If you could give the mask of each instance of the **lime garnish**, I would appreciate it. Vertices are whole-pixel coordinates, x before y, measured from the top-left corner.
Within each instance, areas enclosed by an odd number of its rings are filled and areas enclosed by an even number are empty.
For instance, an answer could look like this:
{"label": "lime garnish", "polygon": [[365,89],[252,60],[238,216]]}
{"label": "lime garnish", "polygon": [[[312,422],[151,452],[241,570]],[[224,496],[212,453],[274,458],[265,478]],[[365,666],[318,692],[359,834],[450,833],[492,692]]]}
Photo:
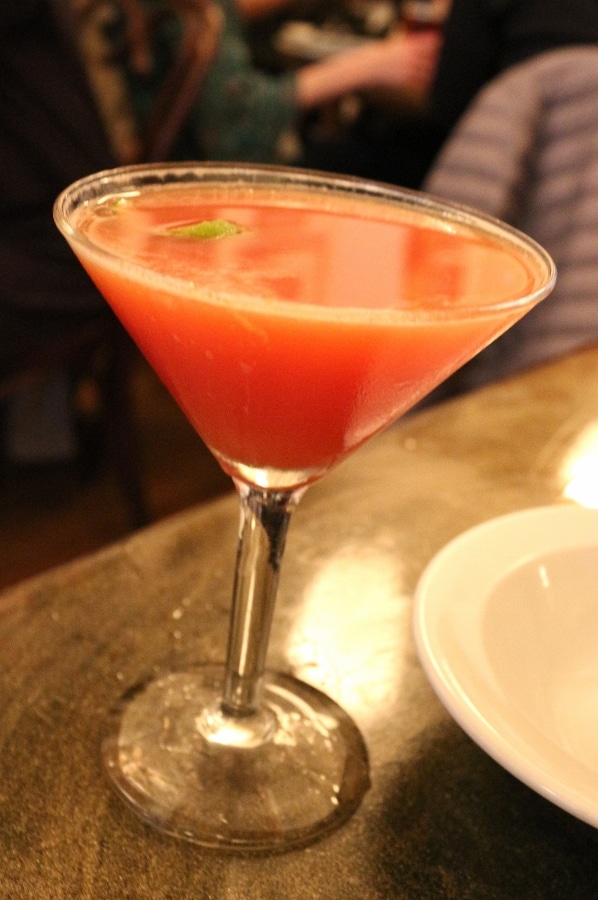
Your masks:
{"label": "lime garnish", "polygon": [[212,220],[208,220],[184,226],[179,226],[166,229],[166,234],[178,237],[203,240],[212,240],[234,235],[241,233],[244,229],[235,223],[222,219],[216,219]]}

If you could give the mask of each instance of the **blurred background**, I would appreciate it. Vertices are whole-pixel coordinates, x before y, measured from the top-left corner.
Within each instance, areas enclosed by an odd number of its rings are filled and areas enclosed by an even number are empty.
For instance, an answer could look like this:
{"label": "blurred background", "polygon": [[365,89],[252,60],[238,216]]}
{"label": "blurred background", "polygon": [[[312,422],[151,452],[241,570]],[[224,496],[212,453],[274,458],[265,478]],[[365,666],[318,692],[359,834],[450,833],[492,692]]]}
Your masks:
{"label": "blurred background", "polygon": [[598,4],[591,0],[391,0],[22,0],[0,7],[0,588],[118,540],[135,529],[231,490],[231,484],[123,332],[53,224],[51,208],[58,193],[78,177],[119,164],[183,159],[276,162],[362,176],[431,192],[485,211],[534,236],[554,257],[560,277],[553,295],[433,397],[434,403],[598,339],[598,214],[598,87]]}

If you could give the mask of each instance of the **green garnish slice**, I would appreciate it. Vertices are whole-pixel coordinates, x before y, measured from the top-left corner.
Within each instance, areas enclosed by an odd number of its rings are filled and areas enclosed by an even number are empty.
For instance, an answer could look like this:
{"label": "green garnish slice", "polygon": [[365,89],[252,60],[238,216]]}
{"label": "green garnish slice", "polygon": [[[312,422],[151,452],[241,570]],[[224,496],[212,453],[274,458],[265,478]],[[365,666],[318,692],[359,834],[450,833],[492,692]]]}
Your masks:
{"label": "green garnish slice", "polygon": [[201,240],[210,240],[219,239],[241,233],[244,229],[237,224],[223,219],[215,219],[213,220],[207,220],[189,225],[183,226],[179,226],[167,229],[165,233],[171,236]]}

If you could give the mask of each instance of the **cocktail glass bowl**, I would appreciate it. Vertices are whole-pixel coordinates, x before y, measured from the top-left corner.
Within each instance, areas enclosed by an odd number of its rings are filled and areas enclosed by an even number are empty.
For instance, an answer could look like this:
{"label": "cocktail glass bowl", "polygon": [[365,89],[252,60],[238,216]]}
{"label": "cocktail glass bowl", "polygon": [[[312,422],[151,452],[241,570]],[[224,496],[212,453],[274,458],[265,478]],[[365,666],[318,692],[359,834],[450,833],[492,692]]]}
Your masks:
{"label": "cocktail glass bowl", "polygon": [[[174,164],[120,168],[87,177],[64,191],[55,203],[55,220],[77,256],[235,484],[242,510],[226,663],[208,664],[132,686],[118,705],[103,745],[103,761],[112,784],[138,815],[161,830],[202,845],[240,851],[282,850],[304,845],[340,826],[357,809],[369,784],[367,751],[357,725],[331,698],[288,674],[266,671],[266,656],[286,534],[292,510],[307,487],[392,421],[548,294],[556,277],[550,257],[531,240],[494,220],[401,188],[293,169],[251,165]],[[192,210],[178,208],[186,190],[196,192]]]}

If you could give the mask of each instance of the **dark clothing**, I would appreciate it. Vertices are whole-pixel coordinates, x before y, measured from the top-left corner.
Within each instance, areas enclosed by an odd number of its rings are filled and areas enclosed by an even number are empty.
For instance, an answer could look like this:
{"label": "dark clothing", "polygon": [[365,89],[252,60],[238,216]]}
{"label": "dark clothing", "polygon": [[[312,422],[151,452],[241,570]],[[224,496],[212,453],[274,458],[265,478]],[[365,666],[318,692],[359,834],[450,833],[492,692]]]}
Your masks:
{"label": "dark clothing", "polygon": [[598,43],[598,0],[454,0],[445,28],[445,37],[431,98],[430,115],[433,121],[448,132],[465,110],[480,88],[501,72],[542,52],[572,45]]}
{"label": "dark clothing", "polygon": [[426,116],[412,121],[399,119],[379,136],[364,129],[362,121],[352,143],[341,144],[337,157],[332,156],[330,147],[323,145],[324,163],[315,154],[311,161],[323,168],[336,168],[417,188],[421,186],[439,150],[459,118],[482,87],[501,72],[540,53],[567,46],[598,43],[598,0],[454,0],[445,27],[445,36]]}
{"label": "dark clothing", "polygon": [[44,0],[20,0],[0,5],[0,309],[84,310],[102,308],[103,302],[54,224],[52,216],[53,203],[58,193],[76,178],[115,164],[81,63],[70,39],[68,15],[57,1],[53,4]]}

